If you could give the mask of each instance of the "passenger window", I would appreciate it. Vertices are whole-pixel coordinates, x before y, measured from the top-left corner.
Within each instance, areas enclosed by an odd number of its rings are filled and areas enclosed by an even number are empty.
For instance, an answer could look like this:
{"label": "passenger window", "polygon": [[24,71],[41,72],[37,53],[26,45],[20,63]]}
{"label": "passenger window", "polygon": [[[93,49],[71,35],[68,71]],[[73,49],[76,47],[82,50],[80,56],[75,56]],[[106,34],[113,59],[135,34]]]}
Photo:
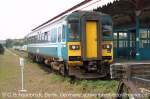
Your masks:
{"label": "passenger window", "polygon": [[57,38],[57,29],[53,29],[51,33],[51,42],[54,43],[56,42]]}
{"label": "passenger window", "polygon": [[44,40],[47,41],[48,41],[48,32],[45,32],[44,35]]}
{"label": "passenger window", "polygon": [[48,31],[47,33],[48,39],[49,42],[51,38],[50,35],[51,37],[50,33],[52,32]]}
{"label": "passenger window", "polygon": [[66,36],[65,32],[66,34],[65,30],[65,26],[63,24],[62,31],[62,42],[65,42],[65,34]]}
{"label": "passenger window", "polygon": [[45,41],[45,36],[43,32],[42,35],[42,41]]}
{"label": "passenger window", "polygon": [[59,27],[58,30],[58,42],[61,42],[61,27]]}
{"label": "passenger window", "polygon": [[40,42],[42,40],[42,36],[40,32]]}

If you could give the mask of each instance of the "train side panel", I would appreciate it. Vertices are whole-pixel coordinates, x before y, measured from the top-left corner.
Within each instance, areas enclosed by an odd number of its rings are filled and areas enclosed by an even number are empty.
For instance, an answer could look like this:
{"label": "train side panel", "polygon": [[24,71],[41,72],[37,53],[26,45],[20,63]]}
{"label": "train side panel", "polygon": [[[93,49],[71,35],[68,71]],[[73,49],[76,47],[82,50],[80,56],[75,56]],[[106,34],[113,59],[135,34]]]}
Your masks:
{"label": "train side panel", "polygon": [[[36,33],[36,37],[38,38],[38,41],[34,43],[30,44],[28,44],[28,53],[31,53],[35,55],[35,56],[38,55],[42,56],[51,57],[59,59],[67,60],[68,56],[67,58],[67,53],[66,32],[67,31],[66,28],[65,24],[63,22],[66,20],[62,19],[55,23],[49,25],[43,28],[33,32]],[[42,39],[37,37],[39,37],[39,33],[44,33],[47,32],[48,34],[47,38],[48,40],[46,42],[40,41]],[[64,37],[63,39],[63,35],[65,35]]]}
{"label": "train side panel", "polygon": [[[31,53],[39,55],[52,57],[59,58],[64,58],[62,59],[67,60],[67,52],[66,54],[67,50],[66,52],[67,47],[66,49],[66,44],[60,44],[60,46],[58,46],[59,44],[44,43],[42,44],[32,44],[28,45],[28,52]],[[62,52],[59,52],[59,50],[60,48],[61,50],[60,51]]]}

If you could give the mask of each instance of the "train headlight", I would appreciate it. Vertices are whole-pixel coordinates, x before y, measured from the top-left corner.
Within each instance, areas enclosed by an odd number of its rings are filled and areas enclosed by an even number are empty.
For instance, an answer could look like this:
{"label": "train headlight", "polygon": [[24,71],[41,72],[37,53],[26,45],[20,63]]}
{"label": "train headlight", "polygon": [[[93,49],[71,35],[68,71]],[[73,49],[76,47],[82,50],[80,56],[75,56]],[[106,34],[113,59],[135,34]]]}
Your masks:
{"label": "train headlight", "polygon": [[80,46],[78,45],[70,45],[70,49],[73,50],[79,50],[80,48]]}
{"label": "train headlight", "polygon": [[73,44],[71,48],[74,50],[76,49],[76,46],[74,45]]}
{"label": "train headlight", "polygon": [[109,49],[110,47],[110,45],[106,45],[106,48]]}
{"label": "train headlight", "polygon": [[111,49],[112,47],[112,45],[110,44],[104,44],[103,47],[103,49]]}

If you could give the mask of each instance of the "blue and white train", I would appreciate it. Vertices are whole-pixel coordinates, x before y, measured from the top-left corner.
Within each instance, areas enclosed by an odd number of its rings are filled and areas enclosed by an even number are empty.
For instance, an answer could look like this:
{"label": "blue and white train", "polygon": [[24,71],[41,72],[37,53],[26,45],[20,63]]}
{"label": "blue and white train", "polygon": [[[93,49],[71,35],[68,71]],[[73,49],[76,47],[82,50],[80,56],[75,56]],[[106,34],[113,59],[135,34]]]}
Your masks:
{"label": "blue and white train", "polygon": [[[113,54],[112,33],[112,20],[110,16],[106,14],[103,14],[99,12],[89,11],[77,11],[60,18],[49,21],[32,30],[32,32],[26,36],[26,38],[28,42],[28,53],[29,57],[35,61],[39,62],[43,62],[47,64],[50,64],[53,69],[57,70],[61,73],[65,75],[69,75],[74,76],[80,75],[79,77],[81,78],[87,76],[87,78],[94,77],[93,75],[97,74],[97,77],[102,77],[106,76],[109,72],[109,65],[113,60]],[[83,77],[79,74],[82,74],[85,73]]]}

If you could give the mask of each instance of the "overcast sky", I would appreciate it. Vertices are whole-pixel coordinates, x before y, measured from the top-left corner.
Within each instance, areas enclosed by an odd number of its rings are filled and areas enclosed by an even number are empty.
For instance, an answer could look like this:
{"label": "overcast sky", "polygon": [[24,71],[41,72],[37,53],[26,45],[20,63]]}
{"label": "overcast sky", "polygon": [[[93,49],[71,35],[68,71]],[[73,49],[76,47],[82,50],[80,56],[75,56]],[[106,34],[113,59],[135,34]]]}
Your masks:
{"label": "overcast sky", "polygon": [[[60,13],[73,6],[85,0],[0,0],[0,40],[2,40],[10,38],[22,38],[32,30],[32,29],[48,20]],[[103,0],[96,4],[98,5],[102,5],[110,1],[114,1],[112,0]],[[88,10],[91,8],[89,6],[89,9],[85,9]]]}

